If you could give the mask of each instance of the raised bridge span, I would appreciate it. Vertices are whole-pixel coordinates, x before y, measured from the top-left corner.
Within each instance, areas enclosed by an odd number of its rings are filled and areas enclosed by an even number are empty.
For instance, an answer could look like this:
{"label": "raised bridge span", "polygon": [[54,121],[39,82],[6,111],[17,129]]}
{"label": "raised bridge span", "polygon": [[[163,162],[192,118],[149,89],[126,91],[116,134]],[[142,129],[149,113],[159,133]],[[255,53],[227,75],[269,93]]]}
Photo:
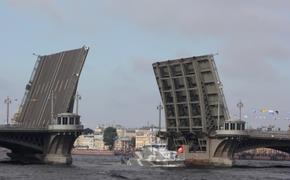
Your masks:
{"label": "raised bridge span", "polygon": [[38,56],[36,63],[29,81],[26,87],[24,96],[18,112],[14,117],[15,123],[6,125],[0,126],[0,146],[10,149],[12,151],[8,155],[13,159],[28,162],[57,163],[66,164],[72,163],[71,152],[75,139],[81,134],[83,127],[80,122],[80,116],[73,113],[76,92],[79,79],[89,48],[83,46],[82,48],[61,52],[49,55]]}
{"label": "raised bridge span", "polygon": [[168,140],[168,148],[175,151],[180,145],[184,145],[185,149],[184,154],[187,163],[193,165],[206,165],[231,166],[234,162],[233,157],[235,153],[246,150],[261,147],[271,148],[290,153],[290,134],[287,132],[265,132],[245,129],[245,122],[240,119],[234,120],[230,118],[225,98],[223,92],[223,88],[215,63],[213,55],[200,56],[157,62],[153,64],[153,68],[157,83],[164,107],[166,123],[166,132],[160,132],[159,136]]}

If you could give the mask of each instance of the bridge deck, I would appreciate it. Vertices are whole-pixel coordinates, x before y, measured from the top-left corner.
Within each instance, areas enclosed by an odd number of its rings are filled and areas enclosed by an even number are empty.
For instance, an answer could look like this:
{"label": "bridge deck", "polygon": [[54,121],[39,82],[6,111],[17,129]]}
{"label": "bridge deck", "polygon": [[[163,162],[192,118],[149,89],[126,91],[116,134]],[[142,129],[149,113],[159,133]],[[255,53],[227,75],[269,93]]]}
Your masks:
{"label": "bridge deck", "polygon": [[287,131],[266,131],[252,130],[248,130],[247,132],[249,136],[249,137],[259,139],[257,138],[266,139],[270,139],[268,138],[275,139],[289,139],[290,141],[290,133]]}
{"label": "bridge deck", "polygon": [[214,61],[213,55],[204,55],[206,56],[201,56],[171,60],[153,63],[153,68],[154,72],[161,96],[165,111],[166,123],[166,127],[167,131],[180,132],[192,132],[194,131],[199,133],[202,131],[208,133],[216,129],[217,125],[223,123],[225,119],[229,118],[227,107],[223,94],[217,70]]}
{"label": "bridge deck", "polygon": [[21,125],[29,128],[34,127],[40,128],[48,126],[55,115],[66,112],[72,112],[78,80],[85,60],[88,52],[88,48],[84,47],[83,48],[67,51],[65,51],[51,55],[39,56],[36,67],[35,67],[31,78],[26,88],[26,92],[23,103],[20,109],[19,115],[16,120]]}
{"label": "bridge deck", "polygon": [[78,131],[82,131],[83,129],[83,125],[74,125],[72,126],[68,125],[62,126],[56,127],[58,126],[38,127],[24,127],[20,125],[0,125],[0,133],[13,132],[22,133],[40,133],[57,132],[65,132]]}
{"label": "bridge deck", "polygon": [[219,130],[215,135],[215,136],[220,137],[224,137],[241,136],[250,138],[255,139],[260,139],[283,140],[290,140],[290,132],[288,131],[268,131],[254,130],[236,131],[229,131]]}

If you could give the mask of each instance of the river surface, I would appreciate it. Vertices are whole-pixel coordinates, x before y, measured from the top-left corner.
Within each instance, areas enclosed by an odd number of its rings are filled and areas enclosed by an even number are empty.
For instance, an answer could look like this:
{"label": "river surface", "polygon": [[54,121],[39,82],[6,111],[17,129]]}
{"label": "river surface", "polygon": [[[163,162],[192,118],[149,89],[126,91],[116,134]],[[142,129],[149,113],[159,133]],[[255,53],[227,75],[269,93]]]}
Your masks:
{"label": "river surface", "polygon": [[5,179],[24,179],[47,180],[53,179],[58,180],[68,179],[73,180],[99,179],[102,180],[116,179],[149,180],[215,180],[256,180],[260,179],[267,180],[290,179],[290,162],[284,161],[238,161],[236,167],[230,168],[153,168],[121,165],[119,157],[111,156],[100,156],[78,155],[73,157],[74,161],[72,166],[63,166],[31,164],[20,164],[8,162],[3,162],[3,158],[0,164],[0,180]]}

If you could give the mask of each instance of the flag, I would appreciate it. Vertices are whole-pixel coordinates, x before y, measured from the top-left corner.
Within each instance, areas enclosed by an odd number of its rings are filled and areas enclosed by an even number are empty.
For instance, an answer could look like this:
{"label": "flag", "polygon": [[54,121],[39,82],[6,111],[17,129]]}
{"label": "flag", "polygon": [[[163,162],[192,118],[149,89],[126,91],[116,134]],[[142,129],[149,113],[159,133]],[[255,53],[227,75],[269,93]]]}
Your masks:
{"label": "flag", "polygon": [[252,113],[256,113],[257,111],[257,109],[253,108],[252,109]]}
{"label": "flag", "polygon": [[274,115],[275,111],[273,110],[268,110],[268,113],[272,115]]}
{"label": "flag", "polygon": [[268,112],[267,108],[262,108],[261,107],[260,112],[264,113]]}

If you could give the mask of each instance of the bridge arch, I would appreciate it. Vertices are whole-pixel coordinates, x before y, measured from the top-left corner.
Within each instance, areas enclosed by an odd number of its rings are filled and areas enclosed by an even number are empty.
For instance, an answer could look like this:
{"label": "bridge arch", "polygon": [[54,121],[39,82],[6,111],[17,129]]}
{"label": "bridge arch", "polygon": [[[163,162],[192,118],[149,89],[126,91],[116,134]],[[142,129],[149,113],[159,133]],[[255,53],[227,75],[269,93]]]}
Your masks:
{"label": "bridge arch", "polygon": [[238,139],[234,138],[236,139],[226,139],[221,141],[218,145],[214,153],[214,157],[224,158],[233,160],[234,154],[252,149],[263,148],[268,148],[281,151],[290,154],[290,140],[286,140],[268,139],[258,139],[250,138]]}
{"label": "bridge arch", "polygon": [[42,153],[43,151],[43,147],[42,149],[43,143],[40,136],[33,136],[29,137],[22,134],[23,135],[12,134],[14,135],[4,136],[2,135],[0,138],[0,146],[8,149],[12,151],[13,152],[27,152]]}

